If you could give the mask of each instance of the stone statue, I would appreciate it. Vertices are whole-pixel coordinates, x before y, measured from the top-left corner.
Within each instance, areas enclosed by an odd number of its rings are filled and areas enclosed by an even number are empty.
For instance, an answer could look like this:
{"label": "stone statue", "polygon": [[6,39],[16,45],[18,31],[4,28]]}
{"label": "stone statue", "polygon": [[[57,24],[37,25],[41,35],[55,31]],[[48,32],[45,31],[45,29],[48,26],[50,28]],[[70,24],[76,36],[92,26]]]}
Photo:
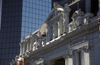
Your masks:
{"label": "stone statue", "polygon": [[83,24],[84,12],[83,13],[80,9],[76,11],[75,11],[72,16],[72,21],[74,22],[74,26],[75,28]]}

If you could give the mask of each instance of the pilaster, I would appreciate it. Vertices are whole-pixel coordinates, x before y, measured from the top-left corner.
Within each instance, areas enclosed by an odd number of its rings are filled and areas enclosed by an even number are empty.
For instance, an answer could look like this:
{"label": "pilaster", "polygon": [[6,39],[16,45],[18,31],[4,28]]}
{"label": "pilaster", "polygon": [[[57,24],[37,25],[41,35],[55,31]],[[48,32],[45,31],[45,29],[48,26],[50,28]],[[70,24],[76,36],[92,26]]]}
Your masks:
{"label": "pilaster", "polygon": [[25,54],[25,46],[26,44],[24,42],[23,47],[23,54]]}
{"label": "pilaster", "polygon": [[63,57],[65,60],[65,65],[68,65],[68,59],[69,55],[67,54],[65,55],[63,55]]}
{"label": "pilaster", "polygon": [[26,42],[27,47],[27,51],[28,53],[30,46],[29,48],[30,44],[30,40],[29,38]]}
{"label": "pilaster", "polygon": [[60,23],[58,21],[58,36],[60,36]]}
{"label": "pilaster", "polygon": [[20,45],[20,55],[24,54],[23,53],[23,47],[21,43]]}
{"label": "pilaster", "polygon": [[54,29],[55,31],[54,26],[53,24],[53,30],[52,28],[53,36],[53,40],[55,38]]}
{"label": "pilaster", "polygon": [[78,58],[79,58],[76,50],[74,51],[73,60],[73,64],[76,65],[80,65],[78,64],[79,62]]}
{"label": "pilaster", "polygon": [[84,52],[81,48],[81,65],[84,65],[84,61],[86,60],[83,60],[87,57],[84,56]]}
{"label": "pilaster", "polygon": [[33,41],[31,37],[30,42],[30,52],[32,49],[32,45]]}
{"label": "pilaster", "polygon": [[65,60],[65,65],[73,65],[73,52],[70,53],[65,55],[63,55],[63,57]]}
{"label": "pilaster", "polygon": [[50,41],[50,36],[51,38],[50,33],[50,25],[47,26],[48,31],[47,36],[48,34],[47,38],[48,36],[48,41]]}
{"label": "pilaster", "polygon": [[89,59],[90,55],[89,57],[90,53],[89,55],[89,49],[87,45],[82,51],[83,52],[84,64],[85,65],[90,65],[90,57]]}
{"label": "pilaster", "polygon": [[39,39],[39,46],[41,49],[42,45],[42,39]]}

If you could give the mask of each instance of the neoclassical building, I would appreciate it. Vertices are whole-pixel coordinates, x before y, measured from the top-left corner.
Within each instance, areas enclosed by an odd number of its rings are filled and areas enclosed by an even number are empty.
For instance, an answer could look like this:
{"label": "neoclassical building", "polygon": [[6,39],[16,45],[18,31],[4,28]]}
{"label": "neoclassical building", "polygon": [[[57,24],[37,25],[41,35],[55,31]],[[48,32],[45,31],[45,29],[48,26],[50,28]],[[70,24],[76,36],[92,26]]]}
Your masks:
{"label": "neoclassical building", "polygon": [[[20,54],[14,58],[16,59],[14,60],[9,64],[13,65],[17,65],[17,62],[22,58],[24,59],[23,64],[26,65],[100,65],[100,37],[99,39],[100,34],[99,29],[98,20],[100,17],[100,8],[98,12],[97,11],[97,16],[93,16],[95,15],[89,11],[90,8],[88,3],[89,3],[90,0],[88,0],[88,2],[86,6],[87,10],[87,11],[85,14],[80,8],[73,13],[71,17],[69,16],[70,14],[71,9],[70,9],[68,4],[67,3],[63,6],[62,6],[55,2],[53,6],[55,6],[54,7],[51,12],[48,16],[47,18],[40,28],[36,31],[31,34],[25,38],[19,43],[20,45]],[[71,21],[69,21],[69,18],[71,18]],[[99,0],[99,4],[100,2],[100,0]]]}

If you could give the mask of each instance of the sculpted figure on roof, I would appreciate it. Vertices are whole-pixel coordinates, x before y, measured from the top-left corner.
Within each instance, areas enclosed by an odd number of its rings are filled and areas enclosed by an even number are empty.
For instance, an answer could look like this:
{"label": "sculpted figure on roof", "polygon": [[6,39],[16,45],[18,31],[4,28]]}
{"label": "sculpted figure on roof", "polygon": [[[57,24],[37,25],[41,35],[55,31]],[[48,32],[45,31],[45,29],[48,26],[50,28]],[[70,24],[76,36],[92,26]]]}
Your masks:
{"label": "sculpted figure on roof", "polygon": [[84,13],[83,10],[82,12],[80,8],[79,10],[75,11],[72,16],[72,19],[74,23],[74,26],[77,27],[83,24]]}

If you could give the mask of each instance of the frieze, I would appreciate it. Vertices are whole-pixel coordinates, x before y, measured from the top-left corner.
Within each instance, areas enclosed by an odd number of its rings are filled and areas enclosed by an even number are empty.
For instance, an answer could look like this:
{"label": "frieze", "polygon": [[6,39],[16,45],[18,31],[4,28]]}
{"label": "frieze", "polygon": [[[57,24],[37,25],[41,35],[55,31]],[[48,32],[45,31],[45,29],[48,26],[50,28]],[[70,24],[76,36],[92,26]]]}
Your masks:
{"label": "frieze", "polygon": [[70,43],[69,43],[65,45],[55,49],[47,53],[46,53],[45,57],[48,57],[49,56],[57,53],[65,50],[68,49],[69,45],[70,47]]}
{"label": "frieze", "polygon": [[76,45],[74,44],[80,43],[86,41],[86,36],[82,37],[81,37],[75,40],[73,40],[71,45]]}

